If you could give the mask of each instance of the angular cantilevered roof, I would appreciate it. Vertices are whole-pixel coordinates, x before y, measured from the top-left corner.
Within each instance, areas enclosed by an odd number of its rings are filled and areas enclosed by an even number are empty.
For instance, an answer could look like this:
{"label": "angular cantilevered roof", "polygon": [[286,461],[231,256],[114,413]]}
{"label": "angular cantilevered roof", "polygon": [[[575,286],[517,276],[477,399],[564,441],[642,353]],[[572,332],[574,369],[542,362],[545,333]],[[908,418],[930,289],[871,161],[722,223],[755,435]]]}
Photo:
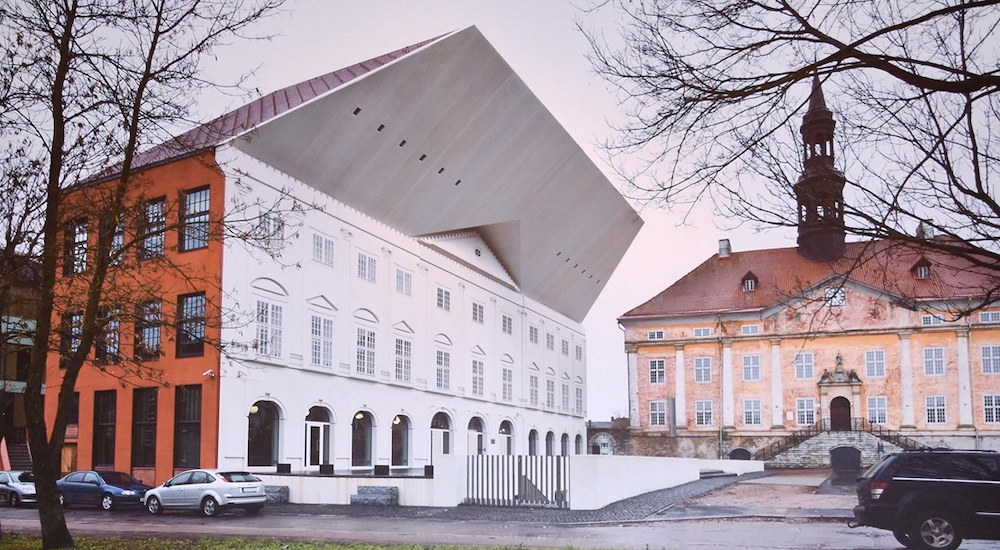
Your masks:
{"label": "angular cantilevered roof", "polygon": [[412,237],[463,231],[475,231],[486,243],[523,294],[575,320],[582,321],[639,230],[643,221],[579,146],[474,26],[430,41],[279,114],[257,122],[233,142],[239,150]]}

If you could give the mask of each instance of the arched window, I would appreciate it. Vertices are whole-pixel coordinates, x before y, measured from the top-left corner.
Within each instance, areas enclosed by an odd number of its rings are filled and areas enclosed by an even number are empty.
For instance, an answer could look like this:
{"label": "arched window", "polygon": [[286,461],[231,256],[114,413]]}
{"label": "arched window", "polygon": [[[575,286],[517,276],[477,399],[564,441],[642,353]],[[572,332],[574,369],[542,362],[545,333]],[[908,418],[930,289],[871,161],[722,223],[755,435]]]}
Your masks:
{"label": "arched window", "polygon": [[370,467],[372,464],[373,448],[373,431],[374,423],[371,414],[365,411],[359,411],[353,416],[352,427],[352,467]]}
{"label": "arched window", "polygon": [[310,408],[305,420],[306,440],[306,466],[310,467],[330,464],[331,426],[331,419],[329,410],[321,406],[315,406]]}
{"label": "arched window", "polygon": [[555,452],[555,435],[552,431],[548,431],[546,435],[545,442],[545,456],[554,456]]}
{"label": "arched window", "polygon": [[431,424],[432,446],[432,454],[434,449],[439,449],[442,454],[451,454],[450,443],[451,422],[449,416],[443,412],[439,412],[434,415]]}
{"label": "arched window", "polygon": [[569,456],[570,452],[570,438],[568,434],[564,433],[561,437],[561,456]]}
{"label": "arched window", "polygon": [[512,424],[509,420],[505,420],[500,424],[499,433],[501,447],[506,455],[514,455],[514,445],[513,428]]}
{"label": "arched window", "polygon": [[481,418],[473,416],[470,420],[468,426],[468,454],[485,454],[486,450],[485,445],[485,438],[483,422]]}
{"label": "arched window", "polygon": [[528,442],[528,451],[529,455],[534,456],[538,456],[538,432],[533,429],[529,431]]}
{"label": "arched window", "polygon": [[409,443],[410,421],[408,417],[404,415],[396,415],[392,421],[391,434],[392,455],[391,462],[391,466],[409,466]]}
{"label": "arched window", "polygon": [[249,408],[248,423],[248,466],[271,466],[278,464],[279,443],[280,413],[276,404],[270,401],[261,401],[255,403]]}
{"label": "arched window", "polygon": [[577,434],[575,440],[575,454],[578,455],[584,454],[584,449],[583,438],[581,434]]}

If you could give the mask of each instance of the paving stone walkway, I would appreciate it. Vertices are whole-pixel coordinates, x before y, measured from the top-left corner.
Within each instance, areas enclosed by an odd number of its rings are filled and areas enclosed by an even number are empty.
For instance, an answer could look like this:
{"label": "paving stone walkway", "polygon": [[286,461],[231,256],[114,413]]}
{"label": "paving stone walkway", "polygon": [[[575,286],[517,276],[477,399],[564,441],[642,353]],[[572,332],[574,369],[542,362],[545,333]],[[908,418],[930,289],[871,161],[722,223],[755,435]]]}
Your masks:
{"label": "paving stone walkway", "polygon": [[770,472],[756,472],[737,477],[733,476],[702,479],[672,488],[654,491],[616,502],[597,510],[575,510],[517,507],[496,507],[465,505],[451,508],[390,506],[386,507],[346,505],[268,504],[268,513],[278,515],[329,515],[361,517],[419,518],[449,520],[514,522],[531,522],[556,524],[603,523],[631,522],[644,520],[673,505],[736,482],[767,476]]}

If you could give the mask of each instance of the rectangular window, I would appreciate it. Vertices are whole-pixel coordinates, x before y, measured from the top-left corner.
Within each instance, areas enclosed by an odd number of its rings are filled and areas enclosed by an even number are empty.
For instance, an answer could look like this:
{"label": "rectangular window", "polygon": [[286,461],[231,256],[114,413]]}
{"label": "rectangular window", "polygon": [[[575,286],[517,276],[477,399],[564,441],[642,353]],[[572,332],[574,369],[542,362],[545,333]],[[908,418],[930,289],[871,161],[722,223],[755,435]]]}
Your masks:
{"label": "rectangular window", "polygon": [[529,375],[529,401],[531,406],[537,406],[539,402],[539,378],[535,375]]}
{"label": "rectangular window", "polygon": [[989,345],[981,347],[982,367],[982,374],[1000,374],[1000,345]]}
{"label": "rectangular window", "polygon": [[[403,294],[407,296],[412,296],[412,273],[401,268],[397,268],[396,273],[396,292]],[[359,265],[360,267],[360,260]]]}
{"label": "rectangular window", "polygon": [[762,417],[761,412],[762,408],[760,399],[746,399],[744,402],[744,424],[748,426],[758,426],[762,424]]}
{"label": "rectangular window", "polygon": [[110,256],[109,261],[111,265],[120,265],[123,260],[123,255],[125,243],[124,232],[124,226],[119,223],[115,227],[113,231],[110,246]]}
{"label": "rectangular window", "polygon": [[74,392],[68,417],[67,424],[72,425],[79,425],[79,392]]}
{"label": "rectangular window", "polygon": [[156,453],[157,392],[157,388],[136,388],[133,393],[132,446],[131,463],[133,467],[155,467]]}
{"label": "rectangular window", "polygon": [[991,423],[996,423],[1000,422],[1000,394],[988,394],[983,396],[984,418],[984,422]]}
{"label": "rectangular window", "polygon": [[507,315],[502,315],[502,332],[509,335],[512,334],[513,328],[513,318]]}
{"label": "rectangular window", "polygon": [[744,355],[742,359],[743,363],[743,381],[759,381],[761,377],[760,355]]}
{"label": "rectangular window", "polygon": [[180,231],[180,251],[186,251],[208,247],[210,197],[209,188],[205,187],[182,193],[182,211]]}
{"label": "rectangular window", "polygon": [[480,324],[484,324],[484,305],[479,303],[473,302],[472,305],[472,321]]}
{"label": "rectangular window", "polygon": [[94,393],[94,419],[92,465],[96,467],[114,467],[115,462],[116,390],[98,391]]}
{"label": "rectangular window", "polygon": [[117,308],[111,309],[103,309],[100,314],[99,322],[104,323],[104,328],[97,338],[94,345],[95,354],[95,358],[98,363],[105,364],[111,364],[118,363],[120,358],[120,331],[119,312]]}
{"label": "rectangular window", "polygon": [[377,281],[377,260],[375,257],[359,251],[358,256],[358,277],[373,283]]}
{"label": "rectangular window", "polygon": [[328,266],[333,266],[335,261],[335,242],[334,240],[318,234],[313,234],[313,238],[312,259]]}
{"label": "rectangular window", "polygon": [[931,423],[938,424],[946,422],[946,401],[945,396],[925,396],[926,416],[927,423]]}
{"label": "rectangular window", "polygon": [[277,212],[267,212],[262,215],[260,227],[261,244],[266,248],[273,251],[279,249],[284,246],[284,222],[281,217]]}
{"label": "rectangular window", "polygon": [[569,344],[568,340],[563,339],[561,342],[561,349],[562,355],[567,356],[569,355]]}
{"label": "rectangular window", "polygon": [[569,412],[570,408],[570,386],[567,384],[562,384],[561,389],[561,398],[562,410],[565,412]]}
{"label": "rectangular window", "polygon": [[693,338],[706,338],[711,336],[711,328],[705,327],[697,328],[693,329]]}
{"label": "rectangular window", "polygon": [[436,350],[436,384],[437,388],[446,389],[450,388],[450,353],[440,350]]}
{"label": "rectangular window", "polygon": [[310,325],[310,336],[311,364],[316,366],[333,367],[333,329],[334,325],[333,320],[312,314]]}
{"label": "rectangular window", "polygon": [[748,325],[741,325],[741,335],[747,336],[748,335],[758,335],[760,332],[760,328],[761,328],[759,324],[752,324]]}
{"label": "rectangular window", "polygon": [[798,398],[796,401],[796,423],[799,425],[803,425],[810,426],[815,424],[815,400],[811,398]]}
{"label": "rectangular window", "polygon": [[502,397],[504,401],[512,401],[513,397],[513,369],[507,368],[502,368],[502,380],[503,384],[502,393]]}
{"label": "rectangular window", "polygon": [[845,305],[846,301],[846,294],[845,289],[841,287],[842,288],[825,288],[825,298],[826,306],[831,307],[841,307]]}
{"label": "rectangular window", "polygon": [[176,356],[180,357],[193,356],[199,356],[204,354],[204,346],[206,322],[206,300],[204,292],[179,296],[178,301]]}
{"label": "rectangular window", "polygon": [[872,378],[880,378],[886,376],[885,365],[885,354],[884,350],[878,349],[873,350],[866,350],[865,354],[866,370],[867,377]]}
{"label": "rectangular window", "polygon": [[539,333],[538,328],[534,326],[529,326],[529,342],[533,344],[537,344],[539,340]]}
{"label": "rectangular window", "polygon": [[578,414],[583,414],[584,410],[583,403],[583,388],[578,387],[576,390],[576,400],[575,406],[576,404],[575,412]]}
{"label": "rectangular window", "polygon": [[711,400],[695,400],[695,420],[696,426],[704,427],[713,425],[713,404]]}
{"label": "rectangular window", "polygon": [[578,362],[583,360],[583,350],[582,346],[577,345],[576,347],[575,345],[575,358]]}
{"label": "rectangular window", "polygon": [[161,352],[161,301],[148,301],[137,305],[135,328],[134,353],[136,358],[143,361],[156,360]]}
{"label": "rectangular window", "polygon": [[256,322],[257,330],[256,349],[258,354],[265,357],[280,358],[282,354],[282,334],[283,312],[282,306],[258,299],[256,311]]}
{"label": "rectangular window", "polygon": [[550,409],[554,409],[555,405],[555,380],[546,380],[546,408]]}
{"label": "rectangular window", "polygon": [[888,409],[886,396],[874,396],[867,398],[867,418],[869,423],[876,424],[885,424],[887,421],[887,413]]}
{"label": "rectangular window", "polygon": [[546,348],[549,350],[554,350],[554,335],[551,333],[547,333],[546,336]]}
{"label": "rectangular window", "polygon": [[694,357],[694,377],[696,383],[707,383],[712,381],[712,359],[709,357]]}
{"label": "rectangular window", "polygon": [[655,331],[648,331],[647,336],[648,340],[664,340],[664,332],[661,330],[657,330]]}
{"label": "rectangular window", "polygon": [[445,311],[450,311],[450,291],[444,289],[439,287],[437,290],[437,307]]}
{"label": "rectangular window", "polygon": [[395,338],[395,378],[397,381],[408,382],[411,380],[412,361],[412,342],[402,338]]}
{"label": "rectangular window", "polygon": [[65,231],[65,238],[66,242],[65,247],[63,271],[65,275],[76,274],[84,272],[87,269],[88,235],[87,219],[80,219],[68,225]]}
{"label": "rectangular window", "polygon": [[174,424],[174,468],[198,468],[200,464],[202,389],[201,385],[184,385],[176,386]]}
{"label": "rectangular window", "polygon": [[810,379],[814,378],[814,372],[813,368],[814,364],[814,357],[812,352],[801,352],[795,354],[794,362],[795,366],[795,379]]}
{"label": "rectangular window", "polygon": [[988,311],[980,312],[979,317],[979,323],[1000,323],[1000,309],[995,311]]}
{"label": "rectangular window", "polygon": [[83,313],[70,313],[63,315],[60,339],[60,349],[61,353],[60,368],[66,368],[69,357],[80,347],[83,327]]}
{"label": "rectangular window", "polygon": [[920,321],[921,326],[935,326],[943,324],[943,318],[938,315],[934,315],[929,314],[921,316]]}
{"label": "rectangular window", "polygon": [[140,261],[161,256],[165,253],[166,209],[165,197],[160,197],[146,202],[139,232],[140,245],[138,253]]}
{"label": "rectangular window", "polygon": [[652,401],[650,404],[650,426],[666,426],[666,401]]}
{"label": "rectangular window", "polygon": [[484,362],[477,360],[472,360],[472,391],[473,395],[483,396],[484,392]]}
{"label": "rectangular window", "polygon": [[649,382],[652,384],[661,384],[665,382],[665,360],[661,359],[649,360]]}
{"label": "rectangular window", "polygon": [[357,327],[357,354],[356,371],[358,374],[375,375],[375,369],[376,335],[374,331],[361,327]]}
{"label": "rectangular window", "polygon": [[923,349],[924,355],[924,374],[933,376],[944,374],[944,349],[941,347],[928,347]]}

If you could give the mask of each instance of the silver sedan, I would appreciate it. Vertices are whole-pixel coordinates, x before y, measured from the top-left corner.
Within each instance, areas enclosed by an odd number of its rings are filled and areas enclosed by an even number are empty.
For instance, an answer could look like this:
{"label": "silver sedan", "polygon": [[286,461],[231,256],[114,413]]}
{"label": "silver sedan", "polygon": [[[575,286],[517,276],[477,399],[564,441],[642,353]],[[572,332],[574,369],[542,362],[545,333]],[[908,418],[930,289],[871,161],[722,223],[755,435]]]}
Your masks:
{"label": "silver sedan", "polygon": [[247,472],[196,469],[183,472],[175,476],[161,485],[147,491],[143,498],[144,507],[152,514],[160,514],[165,509],[196,509],[206,516],[216,516],[222,509],[235,508],[244,508],[251,514],[260,513],[266,500],[265,485],[259,478]]}
{"label": "silver sedan", "polygon": [[24,503],[37,503],[34,482],[31,472],[12,470],[10,471],[0,471],[0,494],[3,500],[12,507],[16,507]]}

